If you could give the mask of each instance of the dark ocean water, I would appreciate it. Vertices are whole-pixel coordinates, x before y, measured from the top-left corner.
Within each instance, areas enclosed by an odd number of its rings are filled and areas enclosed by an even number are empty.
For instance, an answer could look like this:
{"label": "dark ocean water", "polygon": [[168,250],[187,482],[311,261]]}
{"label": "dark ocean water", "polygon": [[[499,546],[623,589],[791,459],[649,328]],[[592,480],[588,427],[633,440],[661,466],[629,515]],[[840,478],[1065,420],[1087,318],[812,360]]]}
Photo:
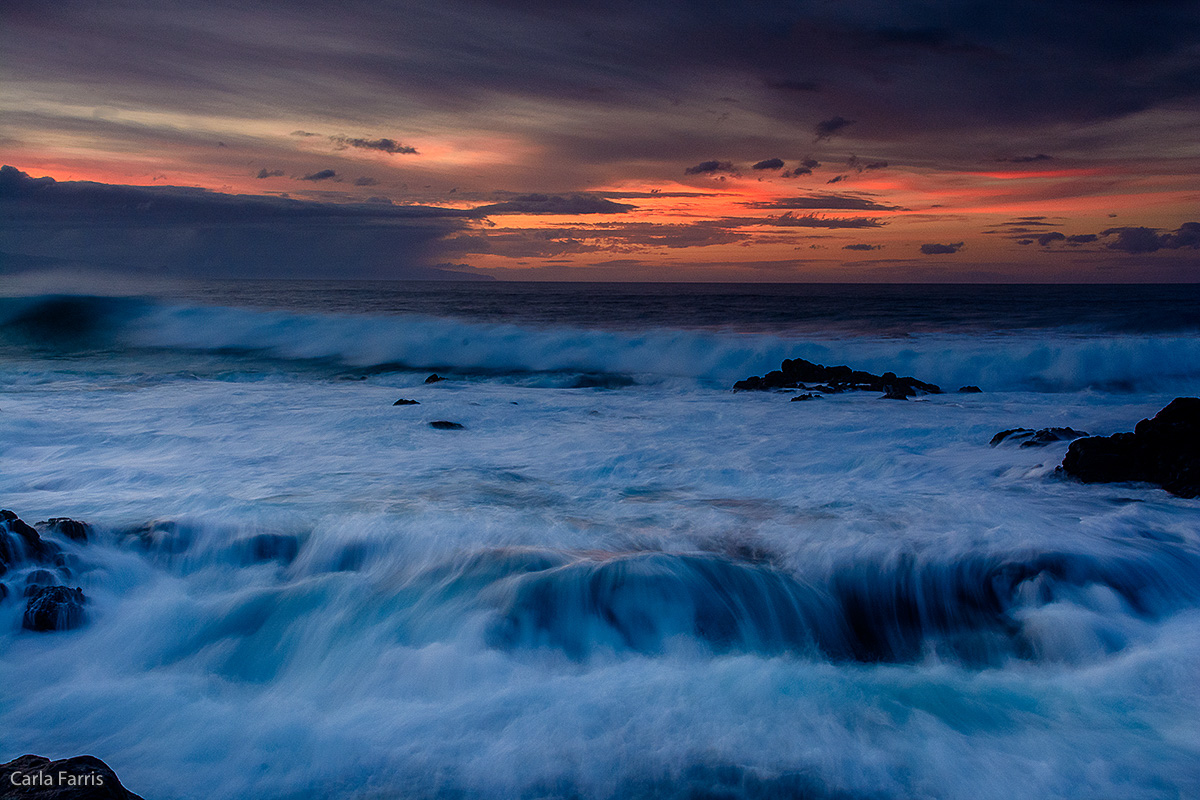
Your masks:
{"label": "dark ocean water", "polygon": [[[1114,798],[1168,800],[1200,796],[1200,504],[1145,485],[1080,485],[1055,473],[1068,445],[989,446],[997,430],[1058,426],[1102,434],[1128,430],[1178,395],[1200,393],[1200,305],[1197,287],[572,285],[229,282],[118,296],[64,293],[0,297],[0,505],[32,523],[66,515],[94,526],[86,545],[52,532],[62,563],[17,562],[0,579],[0,762],[29,751],[55,757],[94,753],[146,798],[912,798]],[[730,392],[732,382],[793,358],[912,375],[948,390],[901,403],[854,391],[793,404],[788,393]],[[87,599],[83,627],[41,635],[21,629],[27,582],[78,585]]]}
{"label": "dark ocean water", "polygon": [[847,331],[894,335],[917,332],[967,332],[1047,328],[1097,332],[1154,333],[1177,331],[1200,332],[1200,285],[997,285],[713,284],[527,283],[272,281],[246,281],[204,285],[183,293],[184,297],[209,303],[309,312],[355,314],[417,314],[489,322],[629,329],[652,327],[731,330],[769,333]]}

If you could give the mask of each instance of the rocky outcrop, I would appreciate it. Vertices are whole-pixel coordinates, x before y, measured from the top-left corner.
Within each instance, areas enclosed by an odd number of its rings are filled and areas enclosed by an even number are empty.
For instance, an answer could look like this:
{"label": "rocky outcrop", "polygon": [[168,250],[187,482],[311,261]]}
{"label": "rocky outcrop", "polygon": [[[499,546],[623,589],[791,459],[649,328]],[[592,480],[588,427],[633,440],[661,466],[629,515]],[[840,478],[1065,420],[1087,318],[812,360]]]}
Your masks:
{"label": "rocky outcrop", "polygon": [[[80,626],[84,621],[83,605],[87,601],[80,588],[70,589],[62,583],[73,574],[68,564],[73,556],[64,552],[59,544],[42,537],[38,530],[24,522],[11,511],[0,511],[0,577],[4,577],[14,570],[27,570],[22,583],[19,578],[12,585],[0,584],[0,603],[11,596],[27,598],[21,627],[38,632],[66,630]],[[38,524],[46,532],[86,540],[87,525],[62,517]]]}
{"label": "rocky outcrop", "polygon": [[959,393],[982,393],[982,389],[980,387],[973,385],[967,385],[961,387],[956,391]]}
{"label": "rocky outcrop", "polygon": [[436,373],[430,375],[425,379],[424,384],[430,384],[447,380]]}
{"label": "rocky outcrop", "polygon": [[884,397],[891,399],[902,399],[921,394],[941,394],[941,387],[909,377],[899,377],[891,372],[878,375],[841,366],[828,367],[800,359],[784,359],[779,370],[772,371],[763,376],[751,376],[734,384],[733,391],[763,391],[777,389],[797,389],[827,393],[835,393],[852,390],[884,392]]}
{"label": "rocky outcrop", "polygon": [[95,756],[86,755],[55,761],[36,755],[24,755],[5,764],[0,764],[0,800],[143,800],[140,796],[131,792],[123,786],[114,771],[106,764]]}
{"label": "rocky outcrop", "polygon": [[1131,433],[1119,433],[1106,437],[1091,437],[1078,439],[1071,444],[1059,470],[1086,483],[1121,482],[1146,482],[1156,484],[1175,495],[1188,498],[1200,496],[1200,397],[1181,397],[1174,400],[1151,419],[1142,419]]}
{"label": "rocky outcrop", "polygon": [[420,402],[415,400],[410,399],[401,398],[394,402],[392,406],[401,406],[416,405]]}
{"label": "rocky outcrop", "polygon": [[999,432],[990,441],[990,446],[995,447],[1001,444],[1013,444],[1020,442],[1019,446],[1025,448],[1042,447],[1055,442],[1072,440],[1088,436],[1087,432],[1081,431],[1068,427],[1063,428],[1055,427],[1036,430],[1024,428],[1011,429]]}
{"label": "rocky outcrop", "polygon": [[459,430],[464,429],[465,426],[459,423],[443,420],[437,420],[429,423],[432,428],[440,430]]}

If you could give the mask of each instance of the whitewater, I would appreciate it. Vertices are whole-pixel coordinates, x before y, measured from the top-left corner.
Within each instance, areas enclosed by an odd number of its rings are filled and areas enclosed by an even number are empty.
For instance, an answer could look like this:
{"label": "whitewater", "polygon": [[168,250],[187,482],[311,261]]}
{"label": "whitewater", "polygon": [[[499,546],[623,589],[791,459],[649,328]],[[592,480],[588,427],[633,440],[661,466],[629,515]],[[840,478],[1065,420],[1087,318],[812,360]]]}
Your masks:
{"label": "whitewater", "polygon": [[[0,301],[0,505],[30,522],[68,516],[93,526],[87,544],[52,535],[87,600],[82,628],[46,633],[23,631],[20,595],[32,565],[0,575],[0,758],[96,754],[145,798],[457,797],[1180,798],[1200,796],[1200,503],[1145,484],[1084,485],[1056,474],[1068,442],[1038,448],[988,444],[1001,429],[1069,427],[1099,435],[1128,431],[1178,396],[1200,395],[1200,326],[1194,288],[562,287],[224,283],[153,295],[7,293]],[[795,358],[918,377],[946,390],[899,403],[856,391],[793,404],[787,392],[731,392],[733,382]]]}

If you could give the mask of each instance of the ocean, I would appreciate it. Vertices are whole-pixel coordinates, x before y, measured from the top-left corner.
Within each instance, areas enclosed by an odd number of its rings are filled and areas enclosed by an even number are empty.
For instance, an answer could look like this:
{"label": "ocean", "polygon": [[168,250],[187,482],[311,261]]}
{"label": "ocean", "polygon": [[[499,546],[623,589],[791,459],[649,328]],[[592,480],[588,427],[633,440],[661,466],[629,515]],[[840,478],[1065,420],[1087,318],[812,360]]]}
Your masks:
{"label": "ocean", "polygon": [[[1200,286],[930,286],[273,282],[228,282],[91,294],[0,291],[0,505],[30,523],[65,516],[93,526],[87,544],[61,537],[65,582],[87,596],[83,626],[44,634],[21,630],[27,564],[0,577],[0,757],[96,755],[145,798],[1076,798],[1186,798],[1200,795],[1200,503],[1145,484],[1081,484],[1056,473],[1069,442],[1030,448],[990,441],[1002,429],[1069,427],[1101,436],[1128,430],[1178,396],[1200,395]],[[945,390],[899,402],[856,391],[791,403],[792,392],[732,392],[733,382],[778,368],[784,357],[915,377]]]}

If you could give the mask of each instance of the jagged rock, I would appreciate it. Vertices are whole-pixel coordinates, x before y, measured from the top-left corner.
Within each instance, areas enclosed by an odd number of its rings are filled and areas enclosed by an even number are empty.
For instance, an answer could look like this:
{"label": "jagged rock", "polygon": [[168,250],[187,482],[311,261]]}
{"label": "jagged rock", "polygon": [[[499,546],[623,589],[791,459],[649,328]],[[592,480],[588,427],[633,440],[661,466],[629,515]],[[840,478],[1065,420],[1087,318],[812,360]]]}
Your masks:
{"label": "jagged rock", "polygon": [[1182,397],[1174,400],[1151,419],[1144,419],[1137,424],[1133,433],[1118,433],[1111,436],[1082,438],[1072,442],[1059,470],[1086,483],[1111,482],[1145,482],[1157,484],[1173,494],[1183,497],[1200,497],[1200,398]]}
{"label": "jagged rock", "polygon": [[27,630],[39,632],[68,630],[82,626],[85,617],[83,607],[86,599],[80,588],[73,589],[63,586],[47,586],[39,588],[29,597],[21,626]]}
{"label": "jagged rock", "polygon": [[792,397],[790,402],[807,401],[816,399],[820,399],[821,395],[814,393],[805,393]]}
{"label": "jagged rock", "polygon": [[941,394],[940,387],[909,377],[898,377],[892,372],[877,375],[852,369],[845,365],[830,367],[814,364],[803,359],[784,359],[779,370],[772,371],[763,376],[751,376],[734,384],[733,391],[762,391],[774,389],[794,389],[813,390],[830,393],[850,390],[885,391],[885,397],[903,399],[918,394]]}
{"label": "jagged rock", "polygon": [[446,379],[435,373],[430,375],[425,379],[424,384],[430,384],[446,380]]}
{"label": "jagged rock", "polygon": [[431,427],[440,430],[459,430],[464,429],[465,426],[459,423],[443,420],[437,420],[429,423]]}
{"label": "jagged rock", "polygon": [[1020,441],[1020,447],[1041,447],[1059,441],[1068,441],[1088,436],[1087,432],[1076,430],[1070,427],[1060,428],[1055,427],[1036,430],[1023,428],[1011,429],[999,432],[990,441],[990,446],[995,447],[1003,443],[1012,443]]}
{"label": "jagged rock", "polygon": [[37,523],[37,528],[42,531],[60,534],[75,541],[84,542],[88,541],[90,526],[86,523],[67,518],[52,518],[45,521]]}
{"label": "jagged rock", "polygon": [[394,402],[392,406],[401,406],[416,405],[420,402],[415,400],[410,399],[401,398]]}
{"label": "jagged rock", "polygon": [[963,386],[958,389],[958,393],[982,393],[982,389],[980,387],[972,385],[966,385],[968,386]]}
{"label": "jagged rock", "polygon": [[24,755],[0,766],[0,800],[143,800],[140,796],[131,792],[123,786],[114,771],[100,759],[87,755],[55,761],[36,755]]}

